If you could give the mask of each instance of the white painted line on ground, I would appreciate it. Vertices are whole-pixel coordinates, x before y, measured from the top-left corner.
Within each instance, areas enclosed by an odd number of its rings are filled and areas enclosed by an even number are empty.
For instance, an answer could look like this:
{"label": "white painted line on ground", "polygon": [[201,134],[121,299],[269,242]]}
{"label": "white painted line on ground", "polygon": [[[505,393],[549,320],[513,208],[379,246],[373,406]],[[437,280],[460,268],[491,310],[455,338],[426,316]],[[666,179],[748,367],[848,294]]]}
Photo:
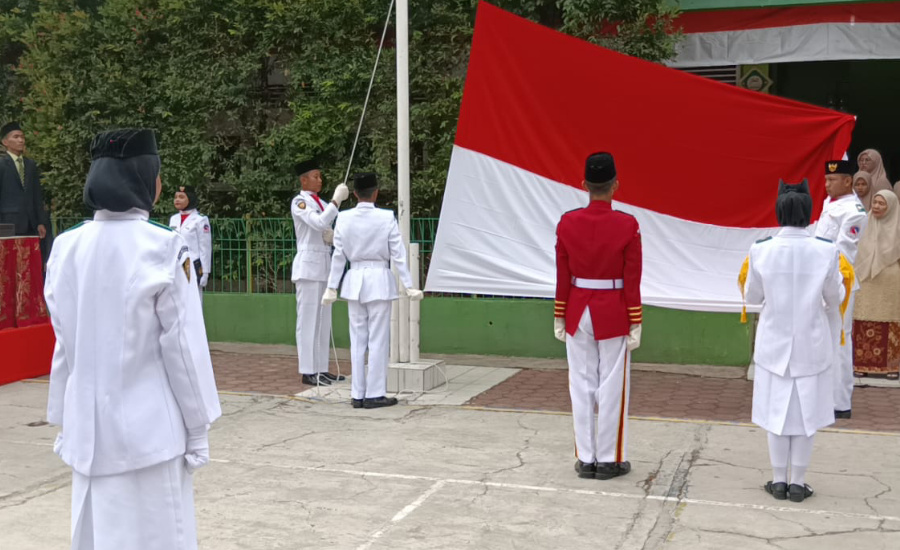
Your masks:
{"label": "white painted line on ground", "polygon": [[900,522],[900,517],[797,507],[774,506],[735,502],[729,502],[655,495],[613,492],[599,490],[579,489],[560,487],[536,486],[510,483],[490,482],[475,480],[440,478],[427,476],[318,467],[295,466],[215,459],[210,462],[233,463],[257,468],[265,467],[376,478],[433,482],[432,488],[425,492],[425,496],[415,507],[420,506],[424,500],[443,485],[450,484],[499,488],[511,490],[573,494],[600,497],[655,501],[665,503],[686,504],[776,512],[796,513],[821,516],[835,516],[844,518],[877,521]]}
{"label": "white painted line on ground", "polygon": [[385,525],[371,535],[368,541],[357,547],[357,550],[367,550],[394,525],[401,521],[411,513],[421,506],[427,499],[442,488],[447,482],[443,480],[438,480],[432,485],[415,500],[400,511]]}

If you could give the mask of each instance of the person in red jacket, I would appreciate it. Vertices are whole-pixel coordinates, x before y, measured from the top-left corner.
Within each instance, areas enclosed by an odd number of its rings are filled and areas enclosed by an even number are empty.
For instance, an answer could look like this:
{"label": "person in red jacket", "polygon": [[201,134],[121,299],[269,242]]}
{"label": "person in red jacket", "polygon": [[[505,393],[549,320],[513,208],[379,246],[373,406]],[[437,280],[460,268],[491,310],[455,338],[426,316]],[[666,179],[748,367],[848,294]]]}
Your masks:
{"label": "person in red jacket", "polygon": [[589,206],[564,213],[557,227],[557,281],[554,330],[556,338],[566,343],[576,446],[575,470],[580,478],[609,479],[629,473],[631,466],[626,453],[628,404],[630,381],[630,353],[640,345],[642,314],[640,288],[642,265],[641,237],[638,222],[633,216],[612,209],[612,198],[619,186],[613,155],[601,151],[587,157],[583,186],[590,194]]}

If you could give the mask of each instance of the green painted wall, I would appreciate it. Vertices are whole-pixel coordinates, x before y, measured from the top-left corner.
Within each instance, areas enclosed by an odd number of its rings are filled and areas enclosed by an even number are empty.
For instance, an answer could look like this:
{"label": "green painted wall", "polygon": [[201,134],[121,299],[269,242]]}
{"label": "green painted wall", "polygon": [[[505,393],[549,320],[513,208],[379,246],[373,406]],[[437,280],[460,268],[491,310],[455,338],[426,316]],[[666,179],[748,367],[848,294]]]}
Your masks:
{"label": "green painted wall", "polygon": [[[464,298],[427,298],[421,305],[421,349],[422,353],[498,355],[533,357],[565,357],[565,348],[552,335],[552,302],[540,300],[483,300]],[[635,362],[747,366],[751,352],[751,324],[740,325],[738,315],[694,312],[645,307],[642,347],[633,355]],[[262,295],[205,293],[203,302],[210,341],[245,342],[276,344],[294,344],[295,296],[287,294]],[[338,347],[349,347],[346,303],[337,302],[333,311],[334,336]]]}
{"label": "green painted wall", "polygon": [[781,7],[830,4],[847,4],[867,2],[871,2],[873,0],[677,0],[676,2],[683,11],[748,8],[771,7]]}

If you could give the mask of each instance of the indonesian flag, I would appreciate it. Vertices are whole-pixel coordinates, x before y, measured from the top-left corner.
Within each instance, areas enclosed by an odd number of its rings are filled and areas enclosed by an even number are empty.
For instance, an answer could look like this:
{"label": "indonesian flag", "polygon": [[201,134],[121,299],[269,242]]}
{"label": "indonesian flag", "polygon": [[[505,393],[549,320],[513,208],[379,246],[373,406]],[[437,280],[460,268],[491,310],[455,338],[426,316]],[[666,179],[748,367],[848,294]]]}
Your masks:
{"label": "indonesian flag", "polygon": [[837,112],[733,87],[603,49],[512,15],[487,3],[479,5],[466,84],[434,251],[427,279],[427,291],[552,298],[555,286],[555,228],[563,212],[587,205],[588,195],[581,187],[586,156],[597,151],[609,151],[615,156],[620,184],[613,207],[636,216],[641,228],[644,256],[643,303],[664,307],[711,311],[740,311],[741,298],[735,279],[752,242],[776,232],[774,208],[779,178],[792,183],[809,177],[818,212],[824,199],[824,162],[843,156],[851,140],[854,117]]}
{"label": "indonesian flag", "polygon": [[681,28],[684,34],[672,65],[679,67],[774,63],[806,61],[869,59],[900,59],[900,1],[886,2],[849,2],[841,4],[713,10],[684,12],[675,22],[675,26]]}

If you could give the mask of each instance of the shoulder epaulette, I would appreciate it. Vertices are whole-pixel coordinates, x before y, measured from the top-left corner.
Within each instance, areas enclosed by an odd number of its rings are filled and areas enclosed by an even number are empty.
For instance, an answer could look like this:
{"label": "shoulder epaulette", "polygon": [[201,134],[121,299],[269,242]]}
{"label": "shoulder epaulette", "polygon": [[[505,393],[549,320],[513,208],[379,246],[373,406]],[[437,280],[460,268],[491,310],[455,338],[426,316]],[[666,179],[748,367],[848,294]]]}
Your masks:
{"label": "shoulder epaulette", "polygon": [[823,238],[825,237],[816,236],[815,238],[822,241],[829,243],[833,243],[833,241],[829,239]]}
{"label": "shoulder epaulette", "polygon": [[583,207],[579,207],[565,212],[564,213],[563,215],[574,212],[579,211],[584,209]]}
{"label": "shoulder epaulette", "polygon": [[768,241],[772,239],[774,237],[770,236],[756,241],[756,243],[760,243]]}
{"label": "shoulder epaulette", "polygon": [[157,222],[153,220],[147,220],[149,223],[153,225],[164,229],[171,232],[174,231],[172,228],[166,225]]}
{"label": "shoulder epaulette", "polygon": [[65,233],[71,231],[80,227],[86,224],[89,220],[85,220],[63,231],[62,233]]}

